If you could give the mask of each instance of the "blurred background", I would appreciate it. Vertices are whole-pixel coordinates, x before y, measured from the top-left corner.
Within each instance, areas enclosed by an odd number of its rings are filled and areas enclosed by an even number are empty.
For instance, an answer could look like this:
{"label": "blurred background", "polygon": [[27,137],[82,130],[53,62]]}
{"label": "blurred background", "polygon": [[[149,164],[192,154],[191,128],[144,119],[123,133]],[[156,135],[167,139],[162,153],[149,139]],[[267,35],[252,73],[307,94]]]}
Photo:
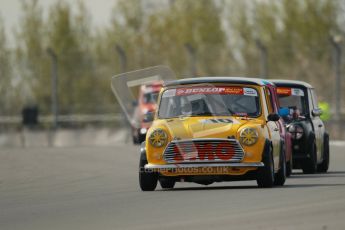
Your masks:
{"label": "blurred background", "polygon": [[332,139],[345,139],[345,87],[344,76],[345,59],[343,54],[345,49],[345,0],[339,0],[189,0],[124,0],[104,1],[82,0],[78,1],[30,0],[14,1],[0,0],[0,146],[24,145],[65,145],[69,143],[90,144],[107,144],[129,139],[123,116],[110,89],[111,76],[128,71],[159,65],[166,65],[176,72],[178,78],[196,76],[239,76],[294,79],[310,82],[316,89],[321,105],[325,112],[323,117]]}

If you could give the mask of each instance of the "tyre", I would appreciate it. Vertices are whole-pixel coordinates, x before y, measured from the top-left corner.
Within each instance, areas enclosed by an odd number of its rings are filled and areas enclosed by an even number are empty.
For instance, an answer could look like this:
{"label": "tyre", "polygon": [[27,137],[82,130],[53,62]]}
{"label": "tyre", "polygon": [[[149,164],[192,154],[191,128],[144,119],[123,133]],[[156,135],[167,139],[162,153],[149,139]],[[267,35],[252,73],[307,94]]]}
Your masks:
{"label": "tyre", "polygon": [[145,141],[146,137],[146,135],[144,135],[140,134],[138,137],[138,144],[140,144]]}
{"label": "tyre", "polygon": [[139,181],[140,187],[142,191],[152,191],[156,188],[158,180],[158,174],[154,172],[149,171],[144,169],[145,164],[147,164],[146,153],[144,152],[142,152],[140,156],[139,169]]}
{"label": "tyre", "polygon": [[265,150],[263,158],[264,167],[259,168],[258,172],[257,181],[258,187],[264,188],[268,188],[273,187],[274,183],[274,169],[273,158],[272,147],[270,144],[266,144]]}
{"label": "tyre", "polygon": [[317,163],[316,154],[317,152],[315,140],[314,139],[311,150],[310,157],[304,160],[303,161],[301,165],[302,169],[304,174],[314,174],[317,170]]}
{"label": "tyre", "polygon": [[281,186],[283,186],[286,180],[286,161],[285,150],[285,146],[283,143],[281,147],[280,162],[280,168],[276,174],[275,173],[274,185]]}
{"label": "tyre", "polygon": [[175,184],[175,180],[172,178],[168,178],[162,177],[164,178],[160,178],[159,181],[160,184],[163,189],[171,189],[173,188]]}
{"label": "tyre", "polygon": [[323,158],[322,162],[318,165],[317,170],[318,172],[322,172],[324,173],[328,171],[330,158],[329,147],[329,135],[326,133],[325,132],[324,139],[323,157]]}
{"label": "tyre", "polygon": [[293,168],[293,165],[292,152],[289,160],[286,164],[286,176],[289,177],[291,176]]}

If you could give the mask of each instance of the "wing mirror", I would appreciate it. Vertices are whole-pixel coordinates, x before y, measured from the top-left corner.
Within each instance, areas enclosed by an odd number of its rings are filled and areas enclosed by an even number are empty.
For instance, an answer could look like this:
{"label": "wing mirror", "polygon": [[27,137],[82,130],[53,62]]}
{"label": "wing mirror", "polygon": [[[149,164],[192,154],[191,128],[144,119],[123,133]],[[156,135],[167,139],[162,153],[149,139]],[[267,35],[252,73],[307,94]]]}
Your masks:
{"label": "wing mirror", "polygon": [[148,112],[144,115],[143,120],[145,122],[152,122],[154,119],[154,113],[155,112],[151,111],[149,112]]}
{"label": "wing mirror", "polygon": [[290,113],[290,109],[286,107],[283,107],[279,109],[278,113],[280,117],[285,117],[289,115]]}
{"label": "wing mirror", "polygon": [[322,110],[319,108],[314,109],[312,111],[312,115],[314,116],[318,116],[322,115]]}
{"label": "wing mirror", "polygon": [[280,116],[279,115],[275,113],[272,113],[268,115],[267,120],[270,121],[274,121],[275,122],[279,120],[280,118]]}

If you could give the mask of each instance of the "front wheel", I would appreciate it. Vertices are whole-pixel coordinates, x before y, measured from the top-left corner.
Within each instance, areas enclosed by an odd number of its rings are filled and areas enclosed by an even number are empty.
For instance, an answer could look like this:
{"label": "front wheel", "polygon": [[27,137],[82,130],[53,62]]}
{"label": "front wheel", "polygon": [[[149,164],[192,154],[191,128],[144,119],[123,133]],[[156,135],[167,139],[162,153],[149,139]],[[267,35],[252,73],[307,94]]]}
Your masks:
{"label": "front wheel", "polygon": [[286,160],[285,151],[285,147],[283,144],[281,148],[280,163],[280,168],[276,174],[275,173],[274,185],[281,186],[283,186],[286,180]]}
{"label": "front wheel", "polygon": [[269,146],[266,146],[265,155],[264,153],[263,159],[264,167],[260,168],[259,168],[258,172],[257,181],[258,187],[265,188],[269,188],[273,187],[274,183],[274,170],[273,157],[272,148],[269,144]]}
{"label": "front wheel", "polygon": [[323,158],[322,162],[318,165],[317,170],[318,172],[322,172],[324,173],[328,171],[330,158],[329,147],[329,135],[326,133],[324,137],[324,143],[323,154]]}
{"label": "front wheel", "polygon": [[140,134],[138,137],[138,143],[140,144],[145,141],[146,137],[146,135],[144,135]]}
{"label": "front wheel", "polygon": [[286,164],[286,176],[289,177],[291,176],[293,168],[293,164],[292,153],[290,154],[290,158],[289,160]]}
{"label": "front wheel", "polygon": [[310,157],[304,160],[303,161],[301,166],[304,174],[314,174],[317,170],[317,157],[316,155],[317,151],[315,141],[314,139],[314,142],[313,142],[310,154]]}
{"label": "front wheel", "polygon": [[146,153],[144,152],[142,152],[140,157],[139,168],[139,181],[140,187],[142,191],[154,191],[157,185],[158,180],[158,176],[157,173],[149,171],[150,170],[145,170],[144,166],[147,164]]}

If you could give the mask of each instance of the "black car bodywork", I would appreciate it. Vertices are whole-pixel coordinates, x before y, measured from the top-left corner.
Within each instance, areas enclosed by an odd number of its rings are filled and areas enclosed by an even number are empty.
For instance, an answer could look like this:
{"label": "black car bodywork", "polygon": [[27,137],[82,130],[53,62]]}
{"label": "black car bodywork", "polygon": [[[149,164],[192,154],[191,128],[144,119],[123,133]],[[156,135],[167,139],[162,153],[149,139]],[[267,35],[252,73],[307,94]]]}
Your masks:
{"label": "black car bodywork", "polygon": [[[281,107],[288,107],[291,111],[290,115],[284,118],[287,123],[287,129],[292,135],[292,145],[293,167],[295,169],[302,169],[304,173],[327,172],[329,165],[329,134],[325,131],[325,127],[320,117],[322,112],[319,108],[315,91],[313,87],[307,83],[299,81],[279,80],[271,80],[276,84]],[[291,98],[288,98],[290,94]]]}

